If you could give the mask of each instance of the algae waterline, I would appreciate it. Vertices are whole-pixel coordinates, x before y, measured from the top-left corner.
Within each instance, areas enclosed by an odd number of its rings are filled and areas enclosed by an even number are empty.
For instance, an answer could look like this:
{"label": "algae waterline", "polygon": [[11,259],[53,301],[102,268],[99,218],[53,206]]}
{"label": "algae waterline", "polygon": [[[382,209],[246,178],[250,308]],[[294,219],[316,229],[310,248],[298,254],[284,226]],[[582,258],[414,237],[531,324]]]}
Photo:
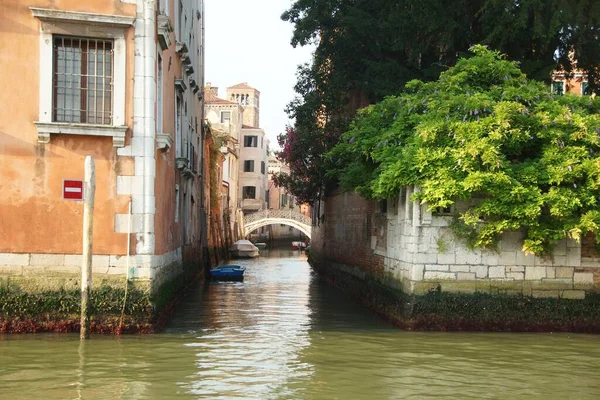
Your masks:
{"label": "algae waterline", "polygon": [[550,298],[535,298],[518,295],[509,295],[482,293],[465,294],[434,291],[421,295],[408,295],[401,290],[393,288],[383,283],[376,277],[364,271],[358,274],[347,273],[353,268],[326,262],[311,253],[309,260],[312,268],[329,283],[349,293],[370,309],[400,328],[410,330],[433,331],[479,331],[502,332],[563,332],[600,333],[600,294],[589,294],[581,300]]}
{"label": "algae waterline", "polygon": [[[198,276],[186,277],[182,275],[163,284],[155,293],[151,293],[148,281],[129,281],[126,295],[124,281],[115,279],[102,279],[93,287],[92,294],[91,332],[108,334],[129,333],[149,333],[161,330],[167,321],[185,288],[197,280]],[[5,279],[0,288],[0,333],[75,332],[80,330],[80,319],[81,291],[73,288],[79,282],[75,279],[68,279],[68,285],[63,277],[58,280],[63,283],[59,289],[51,288],[56,286],[44,280],[30,278],[17,277]]]}

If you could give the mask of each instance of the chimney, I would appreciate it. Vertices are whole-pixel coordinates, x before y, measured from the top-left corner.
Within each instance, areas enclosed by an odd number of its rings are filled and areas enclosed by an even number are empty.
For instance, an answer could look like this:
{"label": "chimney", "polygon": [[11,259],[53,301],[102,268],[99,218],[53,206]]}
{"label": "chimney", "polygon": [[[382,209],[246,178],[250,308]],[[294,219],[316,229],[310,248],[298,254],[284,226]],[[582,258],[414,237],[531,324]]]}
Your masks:
{"label": "chimney", "polygon": [[207,82],[205,86],[205,93],[209,94],[212,97],[218,97],[218,87],[213,87],[211,83],[212,82]]}

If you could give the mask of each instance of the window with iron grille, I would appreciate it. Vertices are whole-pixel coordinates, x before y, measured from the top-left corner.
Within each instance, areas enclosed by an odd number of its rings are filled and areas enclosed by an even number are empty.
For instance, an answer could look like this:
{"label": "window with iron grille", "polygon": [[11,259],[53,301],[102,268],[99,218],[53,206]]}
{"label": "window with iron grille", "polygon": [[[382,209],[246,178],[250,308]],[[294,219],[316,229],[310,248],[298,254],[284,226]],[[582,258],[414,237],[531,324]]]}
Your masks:
{"label": "window with iron grille", "polygon": [[108,125],[112,124],[113,60],[113,41],[109,40],[63,36],[53,36],[53,122],[83,123]]}

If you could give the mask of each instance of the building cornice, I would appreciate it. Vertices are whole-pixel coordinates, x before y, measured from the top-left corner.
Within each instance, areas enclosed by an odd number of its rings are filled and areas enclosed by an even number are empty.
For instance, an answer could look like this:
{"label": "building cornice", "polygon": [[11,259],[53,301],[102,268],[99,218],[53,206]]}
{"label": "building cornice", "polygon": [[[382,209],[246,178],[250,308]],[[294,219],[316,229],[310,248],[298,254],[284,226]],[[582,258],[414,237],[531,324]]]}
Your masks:
{"label": "building cornice", "polygon": [[80,135],[112,137],[114,147],[123,147],[125,142],[125,137],[128,126],[99,125],[91,124],[70,123],[44,122],[38,121],[34,123],[37,128],[38,134],[38,142],[46,144],[50,142],[50,134],[76,135]]}
{"label": "building cornice", "polygon": [[242,107],[235,103],[205,103],[205,106],[210,107],[220,108],[223,107],[231,108]]}
{"label": "building cornice", "polygon": [[135,17],[130,16],[107,14],[89,13],[85,12],[65,11],[61,10],[30,7],[33,16],[44,22],[80,23],[89,24],[111,26],[125,28],[133,25],[135,21]]}
{"label": "building cornice", "polygon": [[157,133],[156,138],[157,147],[158,149],[167,150],[171,148],[173,144],[173,140],[172,136],[168,133]]}

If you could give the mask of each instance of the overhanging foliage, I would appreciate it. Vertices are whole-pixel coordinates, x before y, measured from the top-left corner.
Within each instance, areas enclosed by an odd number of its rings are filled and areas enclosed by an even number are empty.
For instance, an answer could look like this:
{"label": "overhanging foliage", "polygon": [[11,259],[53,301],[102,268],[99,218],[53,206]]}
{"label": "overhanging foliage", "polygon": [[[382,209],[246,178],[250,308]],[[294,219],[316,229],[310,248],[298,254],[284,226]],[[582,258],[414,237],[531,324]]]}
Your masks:
{"label": "overhanging foliage", "polygon": [[600,98],[552,95],[546,85],[527,79],[516,63],[503,60],[499,53],[475,45],[475,57],[460,60],[455,67],[441,74],[438,81],[427,83],[415,80],[408,83],[402,96],[388,97],[380,103],[361,110],[349,130],[330,154],[330,160],[337,165],[332,173],[346,190],[355,190],[370,198],[383,199],[397,196],[401,188],[407,185],[418,185],[422,190],[416,197],[433,209],[448,207],[461,199],[471,204],[467,210],[457,215],[461,232],[470,237],[475,247],[492,246],[503,232],[523,228],[527,234],[522,250],[543,255],[559,240],[568,236],[578,239],[584,232],[598,232],[600,228]]}
{"label": "overhanging foliage", "polygon": [[281,176],[278,182],[303,201],[312,202],[322,195],[325,188],[335,184],[335,180],[328,179],[326,172],[330,168],[322,155],[339,140],[339,134],[347,129],[347,121],[358,106],[354,100],[359,97],[363,106],[381,101],[385,96],[398,94],[411,79],[429,81],[439,79],[439,74],[455,64],[459,56],[467,55],[471,44],[482,43],[500,51],[511,60],[518,61],[528,77],[549,82],[553,70],[564,70],[569,74],[576,68],[587,74],[590,89],[600,94],[600,3],[596,0],[401,0],[295,0],[281,18],[294,24],[293,46],[311,44],[317,45],[312,63],[299,68],[296,96],[286,110],[295,123],[280,139],[283,149],[279,159],[291,165],[291,174]]}

